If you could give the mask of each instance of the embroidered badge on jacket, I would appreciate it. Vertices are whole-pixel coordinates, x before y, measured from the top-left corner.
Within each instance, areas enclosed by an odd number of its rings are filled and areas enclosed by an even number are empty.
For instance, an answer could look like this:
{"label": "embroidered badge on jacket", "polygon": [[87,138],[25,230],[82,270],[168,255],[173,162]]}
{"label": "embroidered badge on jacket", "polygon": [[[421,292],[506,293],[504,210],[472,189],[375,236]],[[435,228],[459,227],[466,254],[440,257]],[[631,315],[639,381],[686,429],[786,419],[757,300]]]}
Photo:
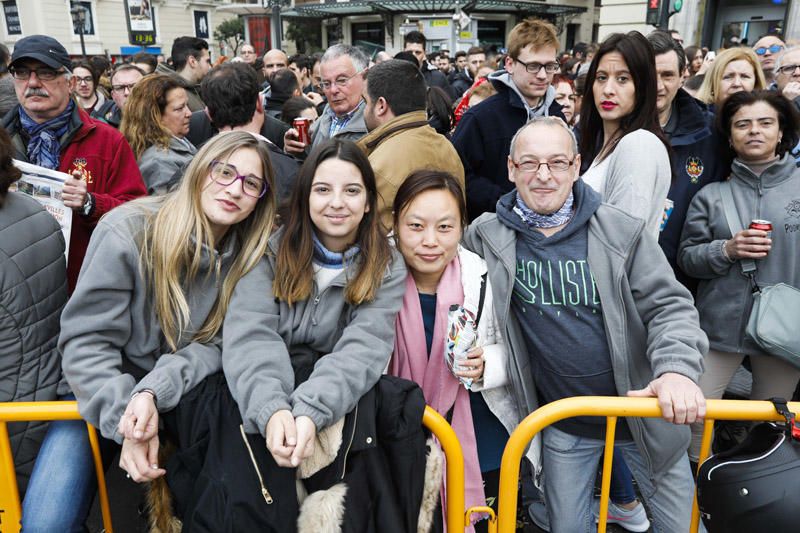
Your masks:
{"label": "embroidered badge on jacket", "polygon": [[687,159],[685,169],[690,178],[691,184],[697,184],[704,170],[704,166],[702,161],[699,157],[693,156]]}

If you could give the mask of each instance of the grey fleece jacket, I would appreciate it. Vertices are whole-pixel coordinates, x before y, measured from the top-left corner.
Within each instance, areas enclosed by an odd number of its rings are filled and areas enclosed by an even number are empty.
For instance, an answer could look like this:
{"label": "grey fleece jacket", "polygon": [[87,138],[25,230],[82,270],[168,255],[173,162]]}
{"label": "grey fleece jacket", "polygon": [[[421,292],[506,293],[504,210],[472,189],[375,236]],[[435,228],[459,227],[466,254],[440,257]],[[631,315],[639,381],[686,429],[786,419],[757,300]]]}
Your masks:
{"label": "grey fleece jacket", "polygon": [[[644,222],[610,205],[602,204],[588,222],[588,260],[599,292],[617,392],[623,397],[628,391],[644,388],[650,381],[667,372],[676,372],[697,381],[703,370],[702,359],[707,350],[707,338],[698,325],[698,318],[689,293],[675,278],[655,239],[644,232]],[[511,354],[509,361],[509,380],[522,418],[539,407],[537,392],[531,377],[530,359],[517,317],[511,314],[511,299],[515,281],[516,233],[499,221],[494,213],[485,213],[470,226],[465,235],[465,245],[486,259],[495,296],[495,312],[499,324],[505,324],[504,335]],[[689,443],[689,427],[671,425],[662,419],[629,418],[628,423],[633,438],[649,469],[651,478],[655,480],[684,454]],[[579,180],[573,185],[576,198],[582,197],[576,188],[588,187]],[[501,200],[513,197],[514,190]]]}
{"label": "grey fleece jacket", "polygon": [[[238,404],[247,432],[264,434],[268,420],[277,410],[288,409],[296,416],[309,416],[319,430],[338,420],[354,408],[361,397],[377,382],[388,362],[393,349],[395,317],[402,304],[406,274],[404,261],[398,252],[393,252],[393,260],[373,301],[355,307],[344,301],[345,282],[356,272],[352,263],[320,294],[315,283],[310,297],[291,306],[273,296],[272,285],[275,276],[276,254],[283,231],[279,230],[270,240],[270,253],[250,272],[238,282],[228,309],[223,328],[223,368],[231,393]],[[313,364],[311,375],[295,389],[295,370],[307,372]]]}
{"label": "grey fleece jacket", "polygon": [[157,195],[164,194],[172,189],[180,180],[187,165],[197,153],[197,149],[185,138],[178,138],[173,136],[170,140],[169,147],[165,149],[152,145],[143,152],[138,162],[142,176],[149,195]]}
{"label": "grey fleece jacket", "polygon": [[154,390],[159,411],[167,411],[175,407],[182,396],[206,377],[221,369],[221,339],[206,345],[190,341],[193,333],[203,325],[216,300],[221,282],[232,264],[238,245],[230,238],[222,253],[205,248],[202,265],[190,287],[185,287],[190,308],[190,324],[179,342],[177,351],[173,354],[164,340],[154,309],[151,292],[141,274],[139,256],[142,237],[147,218],[162,202],[163,198],[134,201],[116,208],[101,219],[91,238],[75,291],[63,311],[58,346],[62,354],[62,367],[70,387],[76,396],[81,416],[99,429],[104,437],[121,442],[122,438],[117,432],[117,426],[133,392],[145,389]]}
{"label": "grey fleece jacket", "polygon": [[[688,275],[700,279],[696,300],[701,326],[708,336],[711,348],[721,351],[760,355],[767,355],[744,334],[753,301],[749,280],[743,275],[738,261],[730,262],[722,255],[723,242],[732,237],[722,205],[720,190],[722,183],[711,183],[700,190],[692,200],[685,221],[678,254],[678,264]],[[787,155],[757,176],[738,159],[732,163],[730,184],[742,227],[747,228],[752,219],[767,219],[773,223],[772,247],[766,258],[756,260],[756,281],[762,286],[784,283],[800,288],[800,172],[791,156]]]}

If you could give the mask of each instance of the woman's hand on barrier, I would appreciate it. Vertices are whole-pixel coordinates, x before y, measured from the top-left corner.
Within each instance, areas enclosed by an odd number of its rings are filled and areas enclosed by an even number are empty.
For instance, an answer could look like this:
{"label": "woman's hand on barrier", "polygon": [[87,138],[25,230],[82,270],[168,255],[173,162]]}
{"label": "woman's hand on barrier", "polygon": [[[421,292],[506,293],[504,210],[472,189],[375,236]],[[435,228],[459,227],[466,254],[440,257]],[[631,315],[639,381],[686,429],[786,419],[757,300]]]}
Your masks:
{"label": "woman's hand on barrier", "polygon": [[767,238],[767,234],[764,230],[747,229],[737,233],[734,237],[725,242],[725,251],[732,260],[743,259],[757,259],[766,257],[771,248],[771,239]]}
{"label": "woman's hand on barrier", "polygon": [[316,427],[313,421],[308,416],[300,416],[295,419],[295,423],[297,430],[297,444],[291,457],[291,465],[297,468],[302,460],[312,455],[315,443]]}
{"label": "woman's hand on barrier", "polygon": [[120,421],[118,428],[119,433],[126,439],[138,442],[143,442],[148,441],[157,435],[159,415],[155,402],[154,396],[148,391],[141,391],[130,400],[125,412]]}
{"label": "woman's hand on barrier", "polygon": [[291,460],[297,441],[297,431],[294,418],[291,411],[284,409],[276,412],[270,417],[266,427],[266,441],[267,447],[278,465],[282,467],[293,467]]}
{"label": "woman's hand on barrier", "polygon": [[662,416],[666,421],[676,424],[691,424],[705,417],[706,409],[706,403],[703,393],[696,383],[687,377],[677,373],[668,372],[663,374],[658,378],[650,382],[646,388],[640,390],[627,392],[628,397],[657,397],[659,405],[662,411]]}
{"label": "woman's hand on barrier", "polygon": [[129,478],[138,483],[150,481],[162,476],[166,473],[165,469],[158,467],[158,457],[159,441],[157,435],[146,441],[140,442],[124,439],[122,447],[119,466],[128,473]]}
{"label": "woman's hand on barrier", "polygon": [[467,354],[467,360],[458,362],[461,367],[467,369],[456,372],[455,373],[458,377],[469,378],[477,381],[481,379],[485,370],[482,347],[473,347]]}

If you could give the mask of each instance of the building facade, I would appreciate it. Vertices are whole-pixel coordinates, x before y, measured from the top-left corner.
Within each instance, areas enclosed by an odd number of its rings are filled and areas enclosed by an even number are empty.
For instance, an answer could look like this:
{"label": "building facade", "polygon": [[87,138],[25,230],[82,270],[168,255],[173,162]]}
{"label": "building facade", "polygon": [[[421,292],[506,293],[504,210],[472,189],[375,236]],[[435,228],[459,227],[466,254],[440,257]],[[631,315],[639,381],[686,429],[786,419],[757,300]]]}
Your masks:
{"label": "building facade", "polygon": [[[669,28],[678,30],[683,37],[685,45],[698,44],[714,49],[729,46],[736,41],[752,44],[762,35],[768,33],[778,33],[784,36],[787,40],[800,39],[800,0],[684,0],[681,11],[670,18]],[[636,30],[647,33],[654,28],[645,24],[647,2],[640,0],[601,0],[599,39],[612,33]]]}
{"label": "building facade", "polygon": [[213,36],[214,29],[226,19],[235,16],[216,9],[229,1],[148,0],[129,0],[127,8],[135,12],[139,10],[147,11],[148,4],[151,9],[149,22],[155,29],[155,41],[142,46],[133,44],[129,36],[129,18],[126,14],[126,4],[124,0],[2,0],[2,42],[12,51],[15,42],[25,36],[35,34],[46,34],[60,41],[72,56],[79,57],[82,53],[79,32],[72,19],[70,11],[74,6],[82,6],[88,10],[84,34],[84,44],[87,56],[104,55],[111,57],[125,56],[145,50],[151,53],[169,55],[174,38],[187,35],[203,38],[208,41],[214,58],[221,51]]}
{"label": "building facade", "polygon": [[[323,49],[338,42],[358,45],[372,53],[383,50],[392,53],[402,50],[404,34],[416,29],[427,35],[429,52],[444,49],[452,51],[465,50],[474,45],[503,47],[513,26],[523,18],[533,16],[549,20],[557,26],[560,32],[562,49],[570,48],[577,42],[589,42],[597,35],[599,10],[596,6],[597,0],[549,0],[545,2],[529,0],[479,0],[475,1],[417,0],[383,0],[376,2],[353,0],[295,0],[281,9],[284,30],[298,25],[322,36],[316,46]],[[248,39],[260,53],[279,44],[274,37],[276,27],[269,23],[275,2],[268,0],[255,0],[223,6],[219,10],[243,16]],[[281,48],[291,53],[295,50],[293,41],[286,38],[287,33],[283,31],[284,37],[280,44]]]}

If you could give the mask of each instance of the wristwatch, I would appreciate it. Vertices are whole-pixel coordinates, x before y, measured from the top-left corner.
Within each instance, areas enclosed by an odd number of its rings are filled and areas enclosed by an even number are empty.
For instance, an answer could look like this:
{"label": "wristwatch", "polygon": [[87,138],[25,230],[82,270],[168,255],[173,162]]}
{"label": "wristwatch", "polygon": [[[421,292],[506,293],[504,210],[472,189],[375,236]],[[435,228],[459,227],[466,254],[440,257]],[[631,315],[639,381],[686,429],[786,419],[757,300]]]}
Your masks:
{"label": "wristwatch", "polygon": [[84,204],[82,208],[82,214],[86,216],[90,216],[94,208],[94,199],[92,193],[87,193],[86,198]]}

